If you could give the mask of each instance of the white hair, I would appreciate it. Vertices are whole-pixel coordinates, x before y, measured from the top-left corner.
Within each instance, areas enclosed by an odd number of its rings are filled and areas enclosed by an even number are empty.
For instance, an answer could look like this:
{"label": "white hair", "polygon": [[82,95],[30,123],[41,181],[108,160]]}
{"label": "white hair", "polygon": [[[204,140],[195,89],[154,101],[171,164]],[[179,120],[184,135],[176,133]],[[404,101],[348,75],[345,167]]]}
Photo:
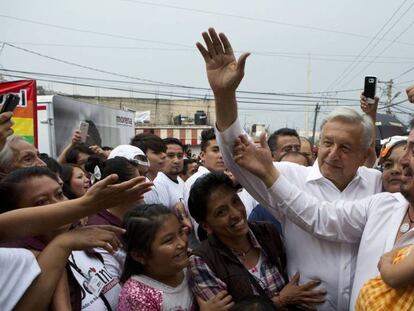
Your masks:
{"label": "white hair", "polygon": [[327,116],[323,121],[321,125],[320,130],[322,130],[326,123],[334,121],[339,121],[352,124],[359,125],[361,126],[362,130],[360,139],[362,148],[367,149],[370,147],[373,142],[374,136],[373,138],[374,130],[374,125],[371,118],[366,114],[362,115],[350,108],[344,107],[338,107]]}
{"label": "white hair", "polygon": [[13,151],[11,147],[12,144],[19,141],[26,141],[21,137],[16,135],[12,135],[8,137],[7,136],[6,142],[3,148],[0,152],[0,170],[3,171],[9,169],[13,161],[14,152]]}

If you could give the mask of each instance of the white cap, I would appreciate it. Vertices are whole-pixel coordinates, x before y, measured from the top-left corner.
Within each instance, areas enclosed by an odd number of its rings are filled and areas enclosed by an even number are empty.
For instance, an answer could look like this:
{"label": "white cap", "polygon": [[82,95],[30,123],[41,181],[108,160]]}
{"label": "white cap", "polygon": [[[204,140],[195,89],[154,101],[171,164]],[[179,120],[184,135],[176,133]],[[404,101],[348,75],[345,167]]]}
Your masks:
{"label": "white cap", "polygon": [[[149,163],[145,154],[141,149],[135,146],[129,145],[120,145],[118,146],[112,150],[107,159],[111,159],[117,157],[123,157],[129,160],[137,161],[138,164],[146,166],[149,166]],[[141,159],[144,157],[146,161],[143,161],[139,159],[140,157]],[[135,157],[139,156],[138,159]]]}

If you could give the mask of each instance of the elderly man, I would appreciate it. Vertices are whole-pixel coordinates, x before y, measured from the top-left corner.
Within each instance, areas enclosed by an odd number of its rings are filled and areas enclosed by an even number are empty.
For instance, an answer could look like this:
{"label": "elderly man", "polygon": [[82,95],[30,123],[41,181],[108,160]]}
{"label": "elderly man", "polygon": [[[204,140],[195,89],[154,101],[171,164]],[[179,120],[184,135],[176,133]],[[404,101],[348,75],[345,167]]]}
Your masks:
{"label": "elderly man", "polygon": [[321,201],[290,184],[289,180],[279,172],[272,162],[270,151],[263,138],[261,148],[258,148],[244,137],[240,139],[235,148],[235,159],[237,163],[257,176],[268,188],[268,196],[266,200],[269,206],[277,206],[277,211],[281,217],[286,217],[306,231],[318,237],[331,241],[338,241],[352,243],[359,243],[359,248],[352,291],[350,310],[353,310],[361,287],[371,278],[378,274],[377,265],[380,256],[389,251],[396,245],[400,246],[413,244],[414,223],[412,219],[414,214],[414,119],[410,125],[411,130],[407,142],[407,146],[400,160],[403,170],[401,192],[392,193],[384,192],[356,201],[346,201],[338,200],[333,202]]}
{"label": "elderly man", "polygon": [[[378,171],[361,167],[368,155],[373,133],[373,124],[369,117],[361,116],[353,110],[342,108],[330,114],[322,125],[318,159],[312,167],[299,166],[292,163],[275,163],[281,174],[288,177],[291,182],[304,191],[312,194],[321,200],[332,201],[337,199],[352,200],[359,199],[381,191],[381,175]],[[232,157],[232,150],[235,139],[244,132],[237,118],[236,90],[243,77],[245,64],[248,53],[243,54],[236,60],[230,43],[224,34],[217,35],[214,29],[209,29],[209,33],[203,33],[207,48],[197,42],[197,46],[206,62],[208,80],[215,96],[217,127],[217,137],[226,165],[251,195],[262,204],[269,206],[268,189],[257,177],[235,164]],[[321,279],[322,285],[327,291],[326,301],[319,310],[347,310],[349,305],[351,286],[355,270],[358,243],[341,243],[322,240],[305,231],[287,218],[278,217],[282,224],[288,261],[287,270],[290,277],[298,270],[301,274],[301,281],[305,282],[315,278]]]}
{"label": "elderly man", "polygon": [[0,178],[1,178],[13,171],[17,169],[25,167],[40,166],[47,166],[39,157],[38,151],[35,146],[29,143],[21,137],[16,135],[12,135],[8,137],[4,146],[0,153]]}

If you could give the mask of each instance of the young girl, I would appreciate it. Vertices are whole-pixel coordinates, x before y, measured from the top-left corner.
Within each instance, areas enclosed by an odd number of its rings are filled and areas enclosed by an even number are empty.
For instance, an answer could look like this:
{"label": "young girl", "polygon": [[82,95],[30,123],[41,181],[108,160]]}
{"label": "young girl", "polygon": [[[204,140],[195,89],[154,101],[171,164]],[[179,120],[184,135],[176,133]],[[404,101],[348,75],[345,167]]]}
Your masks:
{"label": "young girl", "polygon": [[[360,291],[355,308],[356,311],[362,311],[373,310],[377,311],[388,310],[409,311],[414,309],[414,282],[412,281],[414,277],[414,244],[402,247],[398,247],[382,256],[378,265],[380,272],[380,276],[373,278],[366,283]],[[409,232],[405,235],[413,235],[414,232]],[[401,241],[397,244],[401,245]]]}
{"label": "young girl", "polygon": [[[124,284],[120,297],[118,307],[119,311],[135,310],[148,311],[178,310],[183,311],[197,310],[197,305],[188,283],[188,275],[186,269],[188,263],[187,246],[187,236],[183,226],[173,212],[165,206],[158,204],[147,205],[143,204],[132,211],[125,217],[125,227],[127,231],[124,237],[124,242],[126,246],[127,255],[121,280]],[[221,292],[211,301],[207,303],[200,302],[201,310],[229,310],[233,305],[231,297]]]}

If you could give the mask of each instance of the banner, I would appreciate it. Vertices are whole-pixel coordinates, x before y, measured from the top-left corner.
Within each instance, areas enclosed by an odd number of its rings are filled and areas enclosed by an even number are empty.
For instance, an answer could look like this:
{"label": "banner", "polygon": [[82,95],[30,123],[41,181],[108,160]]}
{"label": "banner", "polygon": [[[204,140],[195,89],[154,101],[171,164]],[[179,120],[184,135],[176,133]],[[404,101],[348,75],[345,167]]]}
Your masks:
{"label": "banner", "polygon": [[33,144],[37,147],[37,113],[36,90],[36,80],[19,80],[21,81],[5,82],[0,83],[0,96],[9,93],[14,93],[20,96],[20,102],[15,111],[12,119],[14,123],[13,129],[15,134],[23,137],[27,141]]}

